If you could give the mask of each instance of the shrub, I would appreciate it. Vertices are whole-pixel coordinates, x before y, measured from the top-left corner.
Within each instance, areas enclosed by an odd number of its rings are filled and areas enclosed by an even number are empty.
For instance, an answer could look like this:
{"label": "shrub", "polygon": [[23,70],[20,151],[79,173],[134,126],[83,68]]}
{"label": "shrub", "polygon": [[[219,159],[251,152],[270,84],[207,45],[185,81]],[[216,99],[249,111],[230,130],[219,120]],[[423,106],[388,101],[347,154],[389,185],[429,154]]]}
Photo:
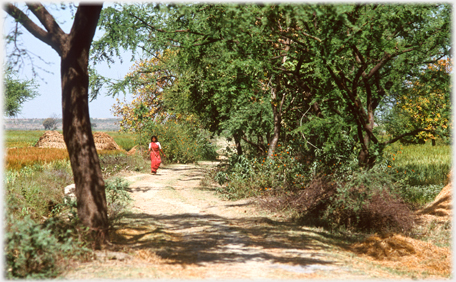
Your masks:
{"label": "shrub", "polygon": [[238,199],[246,197],[268,194],[269,195],[278,195],[301,189],[307,181],[310,175],[305,165],[300,162],[297,157],[293,157],[295,152],[293,148],[289,146],[285,147],[279,146],[272,158],[264,157],[247,157],[243,155],[231,154],[228,164],[224,167],[220,167],[218,172],[214,175],[214,180],[224,186],[217,188],[221,194],[230,199]]}
{"label": "shrub", "polygon": [[127,190],[130,183],[123,178],[117,177],[106,181],[106,194],[108,209],[108,216],[111,223],[119,217],[125,209],[132,201],[130,195]]}
{"label": "shrub", "polygon": [[10,216],[7,225],[5,250],[6,248],[6,278],[10,279],[15,278],[37,279],[52,278],[57,276],[63,269],[63,264],[72,256],[80,256],[85,254],[89,250],[74,242],[71,237],[65,240],[60,240],[53,234],[51,229],[37,223],[27,216],[19,220]]}
{"label": "shrub", "polygon": [[144,171],[151,165],[147,163],[147,158],[144,156],[134,154],[134,155],[129,156],[124,152],[115,151],[110,154],[100,155],[100,164],[104,179],[107,178],[115,174],[125,170],[140,171]]}
{"label": "shrub", "polygon": [[360,171],[347,175],[329,178],[320,176],[313,179],[306,188],[281,200],[281,206],[296,210],[300,215],[300,222],[324,226],[332,229],[343,228],[367,231],[394,231],[406,232],[411,230],[414,221],[413,214],[397,193],[394,192],[394,180],[382,171],[374,168],[368,171]]}
{"label": "shrub", "polygon": [[5,200],[8,214],[14,214],[16,218],[21,218],[26,215],[30,215],[34,218],[40,218],[48,216],[54,205],[61,202],[63,197],[63,187],[71,184],[73,180],[71,168],[68,161],[58,161],[41,165],[27,166],[19,170],[6,170],[5,175],[4,182],[6,190]]}

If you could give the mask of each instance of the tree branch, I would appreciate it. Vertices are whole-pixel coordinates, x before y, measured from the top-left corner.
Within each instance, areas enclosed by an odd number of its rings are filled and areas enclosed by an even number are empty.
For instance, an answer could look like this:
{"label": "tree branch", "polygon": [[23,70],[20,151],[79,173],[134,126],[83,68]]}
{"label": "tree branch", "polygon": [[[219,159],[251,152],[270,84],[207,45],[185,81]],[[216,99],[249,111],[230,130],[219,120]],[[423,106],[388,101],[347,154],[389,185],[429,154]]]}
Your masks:
{"label": "tree branch", "polygon": [[416,135],[418,133],[423,131],[428,132],[434,133],[434,130],[429,130],[421,128],[419,128],[410,132],[402,134],[398,136],[383,143],[384,145],[391,144],[399,140],[404,137],[412,135]]}
{"label": "tree branch", "polygon": [[52,34],[44,30],[36,24],[25,14],[19,9],[15,6],[9,3],[4,6],[5,11],[12,17],[17,21],[23,25],[31,34],[40,40],[49,45],[55,50],[56,50],[59,55],[61,55],[61,49],[59,45],[55,40]]}

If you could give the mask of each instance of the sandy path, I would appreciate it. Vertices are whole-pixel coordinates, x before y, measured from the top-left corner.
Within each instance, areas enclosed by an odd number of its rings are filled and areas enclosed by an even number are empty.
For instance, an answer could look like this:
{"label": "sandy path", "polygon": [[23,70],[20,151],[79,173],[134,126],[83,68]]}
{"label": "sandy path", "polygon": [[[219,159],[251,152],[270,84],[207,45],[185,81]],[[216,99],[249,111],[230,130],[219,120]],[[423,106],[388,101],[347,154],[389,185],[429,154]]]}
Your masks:
{"label": "sandy path", "polygon": [[67,279],[97,279],[102,278],[137,279],[141,278],[180,279],[301,279],[305,278],[334,279],[395,278],[392,275],[354,259],[352,255],[341,250],[333,244],[333,240],[320,230],[301,227],[260,211],[248,200],[244,200],[233,202],[220,199],[211,187],[201,187],[200,183],[208,164],[194,165],[167,165],[159,170],[157,175],[137,174],[126,177],[132,182],[130,188],[134,203],[133,211],[118,222],[112,235],[115,251],[97,251],[97,260],[75,266],[62,276]]}

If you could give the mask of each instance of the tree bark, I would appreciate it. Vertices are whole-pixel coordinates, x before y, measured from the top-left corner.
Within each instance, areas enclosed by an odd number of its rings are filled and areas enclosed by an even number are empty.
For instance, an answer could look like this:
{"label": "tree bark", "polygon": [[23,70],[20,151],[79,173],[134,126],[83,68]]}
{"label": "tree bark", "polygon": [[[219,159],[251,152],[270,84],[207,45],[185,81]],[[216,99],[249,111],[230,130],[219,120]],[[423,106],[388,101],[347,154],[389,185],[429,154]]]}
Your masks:
{"label": "tree bark", "polygon": [[240,141],[241,143],[241,139],[240,134],[237,133],[233,134],[233,136],[235,141],[235,145],[237,150],[237,154],[240,155],[244,154],[243,153],[242,147]]}
{"label": "tree bark", "polygon": [[98,5],[90,6],[80,5],[67,41],[62,49],[61,62],[61,76],[62,90],[63,130],[64,139],[69,153],[76,189],[78,215],[84,225],[88,226],[97,231],[103,236],[107,233],[108,224],[105,186],[90,124],[88,89],[89,84],[88,65],[89,52],[102,6]]}
{"label": "tree bark", "polygon": [[279,101],[278,97],[278,93],[280,90],[280,79],[277,77],[275,86],[271,88],[271,104],[273,112],[273,124],[274,128],[273,130],[273,134],[270,141],[268,151],[268,157],[272,158],[275,150],[277,147],[280,135],[281,130],[282,114],[282,108],[285,96]]}
{"label": "tree bark", "polygon": [[69,34],[64,33],[50,13],[41,4],[27,3],[29,8],[46,30],[36,24],[25,14],[12,4],[7,4],[5,8],[6,12],[18,21],[33,35],[53,48],[61,58],[62,109],[63,117],[63,133],[70,159],[76,190],[78,216],[83,224],[96,231],[98,238],[104,241],[108,229],[107,206],[105,192],[105,186],[102,176],[101,169],[91,129],[88,104],[88,88],[89,84],[88,65],[89,52],[101,10],[103,5],[80,4],[76,13],[72,28]]}

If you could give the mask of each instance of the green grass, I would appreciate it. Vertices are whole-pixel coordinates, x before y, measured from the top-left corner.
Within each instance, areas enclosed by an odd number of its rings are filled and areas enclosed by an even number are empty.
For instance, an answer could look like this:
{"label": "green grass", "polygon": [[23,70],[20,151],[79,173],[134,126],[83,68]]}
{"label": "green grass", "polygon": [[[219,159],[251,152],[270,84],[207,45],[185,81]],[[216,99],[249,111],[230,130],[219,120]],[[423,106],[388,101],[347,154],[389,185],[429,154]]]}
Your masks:
{"label": "green grass", "polygon": [[5,145],[7,148],[18,147],[23,147],[34,146],[42,135],[44,134],[44,131],[40,130],[29,131],[23,130],[6,130],[5,132],[4,130],[5,136]]}
{"label": "green grass", "polygon": [[385,154],[391,165],[394,172],[399,174],[406,179],[407,184],[415,186],[416,185],[445,185],[447,181],[447,177],[451,167],[451,145],[442,145],[432,146],[430,141],[425,144],[403,145],[399,143],[396,143],[386,149]]}
{"label": "green grass", "polygon": [[135,146],[138,145],[138,141],[139,139],[137,135],[139,134],[132,133],[128,133],[116,131],[107,131],[104,133],[106,133],[112,137],[113,137],[114,141],[123,149],[127,151],[128,151]]}

